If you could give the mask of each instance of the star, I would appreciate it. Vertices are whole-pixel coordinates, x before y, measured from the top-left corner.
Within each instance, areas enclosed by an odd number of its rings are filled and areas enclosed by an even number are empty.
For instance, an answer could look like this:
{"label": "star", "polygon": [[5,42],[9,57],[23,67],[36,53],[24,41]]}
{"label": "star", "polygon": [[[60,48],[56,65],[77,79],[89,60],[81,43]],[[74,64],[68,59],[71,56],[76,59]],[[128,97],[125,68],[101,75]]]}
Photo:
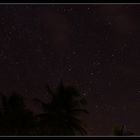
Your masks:
{"label": "star", "polygon": [[75,55],[78,53],[75,51],[73,51],[72,54]]}
{"label": "star", "polygon": [[72,69],[70,68],[68,68],[69,73]]}
{"label": "star", "polygon": [[95,74],[92,72],[89,74],[92,76]]}

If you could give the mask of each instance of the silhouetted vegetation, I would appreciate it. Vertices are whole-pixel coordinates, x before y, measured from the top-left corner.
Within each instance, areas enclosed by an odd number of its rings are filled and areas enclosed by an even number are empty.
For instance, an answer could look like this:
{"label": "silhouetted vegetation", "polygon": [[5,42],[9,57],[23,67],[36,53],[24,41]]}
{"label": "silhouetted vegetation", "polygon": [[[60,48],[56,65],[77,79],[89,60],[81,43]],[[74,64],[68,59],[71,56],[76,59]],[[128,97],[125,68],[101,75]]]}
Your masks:
{"label": "silhouetted vegetation", "polygon": [[130,136],[135,134],[130,131],[126,129],[124,125],[120,125],[122,126],[115,126],[113,130],[113,134],[116,136]]}
{"label": "silhouetted vegetation", "polygon": [[27,108],[25,104],[25,98],[19,94],[15,92],[14,92],[9,96],[5,96],[7,95],[1,93],[1,99],[0,120],[0,135],[51,135],[49,136],[58,135],[87,135],[87,131],[83,128],[81,118],[80,120],[80,115],[83,113],[88,113],[84,106],[84,105],[88,104],[87,103],[84,97],[73,87],[65,87],[61,81],[60,83],[56,90],[54,92],[48,85],[46,94],[47,93],[51,96],[50,100],[45,102],[38,99],[34,99],[37,101],[41,104],[43,111],[43,112],[37,115],[33,115],[35,114]]}
{"label": "silhouetted vegetation", "polygon": [[1,104],[0,121],[0,134],[3,135],[25,135],[30,134],[30,132],[35,126],[35,122],[34,117],[32,112],[27,109],[26,109],[23,97],[15,92],[14,91],[10,97],[4,96],[6,95],[1,95],[1,100],[2,106]]}
{"label": "silhouetted vegetation", "polygon": [[63,83],[61,82],[59,86],[57,87],[56,91],[52,91],[48,85],[48,93],[51,95],[52,99],[50,103],[45,103],[41,101],[40,102],[44,111],[42,114],[38,115],[38,116],[40,123],[39,122],[40,125],[41,135],[43,135],[47,133],[47,135],[76,135],[76,132],[81,135],[85,135],[87,134],[85,130],[82,126],[82,123],[79,118],[81,113],[87,113],[87,110],[82,106],[87,103],[86,102],[85,98],[82,96],[80,94],[75,88],[71,87],[64,87]]}
{"label": "silhouetted vegetation", "polygon": [[[36,102],[40,104],[42,108],[42,112],[39,114],[35,115],[32,111],[27,108],[26,103],[26,99],[18,93],[14,91],[8,96],[2,93],[0,93],[0,136],[14,136],[23,135],[30,136],[28,135],[36,136],[34,135],[51,136],[62,136],[87,135],[87,131],[85,129],[83,125],[83,121],[81,120],[81,116],[88,113],[86,107],[85,109],[85,105],[88,103],[87,102],[84,96],[80,94],[81,93],[74,88],[75,87],[69,86],[64,86],[63,82],[61,81],[56,89],[53,89],[49,87],[51,86],[47,86],[46,96],[48,100],[47,101],[41,100],[37,98],[33,99],[34,102],[37,103]],[[126,129],[127,128],[123,125],[119,125],[121,126],[115,126],[113,129],[113,135],[116,136],[130,136],[135,134]]]}

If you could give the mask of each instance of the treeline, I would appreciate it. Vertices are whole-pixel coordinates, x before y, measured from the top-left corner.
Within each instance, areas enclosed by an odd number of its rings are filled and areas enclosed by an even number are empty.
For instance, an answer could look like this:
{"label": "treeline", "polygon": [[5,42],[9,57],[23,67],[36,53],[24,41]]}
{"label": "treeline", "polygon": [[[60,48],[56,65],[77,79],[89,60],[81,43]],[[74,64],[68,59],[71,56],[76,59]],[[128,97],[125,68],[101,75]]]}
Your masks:
{"label": "treeline", "polygon": [[[5,94],[1,93],[0,94],[0,136],[67,136],[84,135],[88,135],[86,130],[84,127],[82,120],[80,119],[83,114],[88,114],[88,112],[86,108],[87,102],[85,98],[85,96],[81,95],[74,87],[70,86],[64,86],[63,82],[61,81],[55,90],[52,90],[48,85],[47,88],[46,95],[49,99],[45,102],[36,98],[31,100],[33,101],[40,104],[42,108],[42,112],[39,114],[35,115],[32,111],[27,108],[26,102],[26,98],[19,93],[15,91],[12,92],[11,95],[7,96]],[[131,131],[127,130],[125,126],[123,125],[113,127],[113,131],[112,135],[117,136],[126,136],[135,135]]]}
{"label": "treeline", "polygon": [[9,135],[13,136],[16,135],[26,135],[26,136],[30,135],[34,136],[39,135],[54,136],[58,136],[63,135],[61,136],[69,135],[67,136],[74,135],[87,135],[87,133],[85,129],[82,124],[83,123],[80,118],[81,114],[88,113],[85,107],[87,103],[85,97],[80,94],[74,87],[67,86],[66,88],[63,83],[62,81],[55,90],[52,90],[48,85],[47,90],[47,92],[51,97],[50,101],[44,102],[38,99],[32,99],[37,102],[41,105],[43,112],[37,115],[36,115],[30,110],[27,107],[25,103],[25,98],[16,92],[12,92],[11,96],[7,96],[2,93],[0,95],[0,104],[1,102],[0,109],[0,135],[8,136]]}

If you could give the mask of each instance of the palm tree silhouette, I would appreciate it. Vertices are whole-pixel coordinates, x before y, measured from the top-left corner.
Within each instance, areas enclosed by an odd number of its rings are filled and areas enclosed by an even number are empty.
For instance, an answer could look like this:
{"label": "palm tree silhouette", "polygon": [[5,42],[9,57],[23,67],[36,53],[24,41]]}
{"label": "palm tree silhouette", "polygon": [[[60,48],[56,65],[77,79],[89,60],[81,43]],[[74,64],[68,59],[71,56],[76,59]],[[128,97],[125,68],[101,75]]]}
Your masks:
{"label": "palm tree silhouette", "polygon": [[50,96],[51,94],[52,99],[51,102],[47,103],[41,102],[43,101],[38,100],[41,104],[44,112],[38,115],[38,118],[40,122],[40,125],[41,135],[77,135],[85,135],[87,134],[86,130],[82,127],[82,122],[80,119],[81,112],[82,113],[88,113],[87,110],[82,106],[85,105],[87,103],[84,97],[80,95],[80,93],[73,87],[66,87],[64,86],[62,81],[61,81],[57,88],[55,92],[51,90],[49,86],[47,86],[48,92]]}
{"label": "palm tree silhouette", "polygon": [[1,95],[2,105],[1,111],[0,114],[0,134],[3,135],[27,135],[31,134],[31,130],[35,127],[35,124],[34,117],[31,111],[28,110],[25,106],[23,97],[15,92],[13,92],[11,96],[9,98],[5,95]]}

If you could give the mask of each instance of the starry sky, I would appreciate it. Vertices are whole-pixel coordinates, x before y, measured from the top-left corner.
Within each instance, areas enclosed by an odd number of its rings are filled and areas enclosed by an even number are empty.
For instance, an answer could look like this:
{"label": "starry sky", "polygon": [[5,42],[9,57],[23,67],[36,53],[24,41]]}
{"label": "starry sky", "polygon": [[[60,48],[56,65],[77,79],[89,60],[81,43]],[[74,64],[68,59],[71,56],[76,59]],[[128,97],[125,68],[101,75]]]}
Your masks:
{"label": "starry sky", "polygon": [[27,97],[32,110],[37,111],[38,107],[34,104],[30,102],[33,97],[37,97],[42,99],[46,99],[45,92],[46,92],[45,85],[48,84],[55,88],[61,78],[66,85],[73,85],[78,88],[81,93],[85,96],[88,102],[88,109],[90,113],[87,118],[88,129],[89,135],[105,135],[112,134],[112,129],[115,124],[124,124],[132,131],[136,134],[140,134],[140,54],[139,56],[140,50],[140,5],[106,4],[107,5],[99,4],[82,5],[78,4],[47,4],[39,5],[29,4],[15,5],[0,5],[0,91],[9,94],[12,89],[16,90]]}

